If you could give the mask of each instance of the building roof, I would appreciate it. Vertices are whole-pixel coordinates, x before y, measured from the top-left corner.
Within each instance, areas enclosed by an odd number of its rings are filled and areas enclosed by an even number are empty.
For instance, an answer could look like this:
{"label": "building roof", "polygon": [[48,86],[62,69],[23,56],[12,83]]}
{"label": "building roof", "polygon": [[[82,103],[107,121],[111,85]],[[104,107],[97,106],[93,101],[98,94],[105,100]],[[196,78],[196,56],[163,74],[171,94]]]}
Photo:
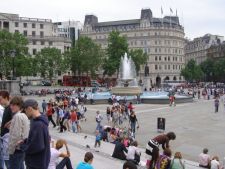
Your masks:
{"label": "building roof", "polygon": [[133,19],[131,20],[124,20],[116,21],[102,22],[96,23],[95,26],[108,26],[123,25],[138,24],[140,24],[140,19]]}

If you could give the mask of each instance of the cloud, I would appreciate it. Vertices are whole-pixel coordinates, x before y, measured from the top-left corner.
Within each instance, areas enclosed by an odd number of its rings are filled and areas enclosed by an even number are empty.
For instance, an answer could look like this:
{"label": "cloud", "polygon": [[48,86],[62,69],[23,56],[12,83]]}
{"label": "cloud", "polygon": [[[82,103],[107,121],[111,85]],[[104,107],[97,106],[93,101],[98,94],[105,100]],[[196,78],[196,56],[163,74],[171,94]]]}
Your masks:
{"label": "cloud", "polygon": [[197,36],[202,36],[206,33],[210,33],[214,34],[225,35],[224,22],[225,24],[225,9],[224,11],[225,4],[225,0],[80,0],[82,1],[74,0],[9,0],[5,1],[1,1],[0,10],[1,12],[10,13],[16,13],[24,17],[32,17],[52,19],[54,21],[77,20],[83,22],[85,14],[90,13],[97,15],[100,21],[108,21],[130,19],[140,18],[141,9],[147,7],[151,8],[154,17],[161,17],[161,5],[163,8],[164,15],[170,15],[170,8],[172,8],[175,14],[176,8],[180,19],[181,23],[184,24],[186,36],[193,38]]}

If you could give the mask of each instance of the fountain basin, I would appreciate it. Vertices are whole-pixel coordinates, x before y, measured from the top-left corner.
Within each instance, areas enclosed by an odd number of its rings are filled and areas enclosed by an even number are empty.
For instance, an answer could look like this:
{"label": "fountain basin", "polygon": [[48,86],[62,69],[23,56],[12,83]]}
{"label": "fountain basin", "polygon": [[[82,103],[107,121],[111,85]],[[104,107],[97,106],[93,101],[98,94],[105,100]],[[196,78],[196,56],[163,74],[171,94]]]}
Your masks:
{"label": "fountain basin", "polygon": [[136,96],[141,94],[142,92],[141,88],[137,86],[133,86],[129,87],[130,86],[126,87],[122,87],[118,86],[117,87],[113,87],[111,92],[115,95],[124,96]]}

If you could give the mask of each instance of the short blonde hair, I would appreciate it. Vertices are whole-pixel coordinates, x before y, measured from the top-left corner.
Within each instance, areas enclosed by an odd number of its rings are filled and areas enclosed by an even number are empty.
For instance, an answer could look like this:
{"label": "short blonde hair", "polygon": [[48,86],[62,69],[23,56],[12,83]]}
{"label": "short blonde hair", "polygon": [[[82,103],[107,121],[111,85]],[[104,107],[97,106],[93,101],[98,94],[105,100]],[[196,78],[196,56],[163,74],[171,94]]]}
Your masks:
{"label": "short blonde hair", "polygon": [[62,139],[58,139],[60,140],[57,140],[56,145],[56,149],[59,149],[63,147],[63,144],[66,142]]}
{"label": "short blonde hair", "polygon": [[182,157],[181,152],[176,152],[174,156],[174,158],[181,159],[182,159]]}

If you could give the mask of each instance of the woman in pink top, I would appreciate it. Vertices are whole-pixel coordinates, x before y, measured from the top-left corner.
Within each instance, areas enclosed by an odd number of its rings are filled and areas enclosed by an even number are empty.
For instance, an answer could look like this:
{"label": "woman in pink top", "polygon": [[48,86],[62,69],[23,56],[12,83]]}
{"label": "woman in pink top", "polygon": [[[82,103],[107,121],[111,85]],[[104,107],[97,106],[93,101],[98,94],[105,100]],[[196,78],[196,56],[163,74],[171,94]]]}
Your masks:
{"label": "woman in pink top", "polygon": [[210,167],[210,155],[206,154],[208,153],[208,149],[206,148],[203,149],[203,154],[202,152],[199,156],[199,166],[204,168],[208,168],[209,169]]}

